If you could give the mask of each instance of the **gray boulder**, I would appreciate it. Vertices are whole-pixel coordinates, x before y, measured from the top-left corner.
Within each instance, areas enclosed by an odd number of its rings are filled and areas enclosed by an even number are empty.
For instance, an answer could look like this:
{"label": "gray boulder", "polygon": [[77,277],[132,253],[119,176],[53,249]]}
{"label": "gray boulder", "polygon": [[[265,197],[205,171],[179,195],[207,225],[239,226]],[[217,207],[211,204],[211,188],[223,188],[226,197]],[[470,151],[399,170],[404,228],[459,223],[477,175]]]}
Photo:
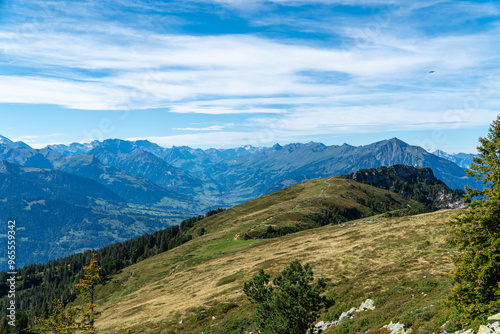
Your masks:
{"label": "gray boulder", "polygon": [[400,322],[396,323],[392,323],[392,320],[391,322],[387,327],[388,330],[392,332],[396,331],[394,330],[399,330],[401,328],[405,329],[404,328],[404,324],[398,323]]}
{"label": "gray boulder", "polygon": [[405,334],[405,330],[404,327],[400,327],[392,331],[392,334]]}
{"label": "gray boulder", "polygon": [[494,331],[493,331],[488,327],[484,325],[481,325],[478,330],[478,333],[476,334],[494,334]]}
{"label": "gray boulder", "polygon": [[346,320],[351,318],[353,314],[357,309],[354,307],[349,310],[342,313],[338,320],[338,323],[340,323]]}
{"label": "gray boulder", "polygon": [[357,311],[358,312],[369,310],[374,310],[375,308],[375,301],[372,299],[368,298],[366,301],[361,304]]}
{"label": "gray boulder", "polygon": [[491,329],[492,328],[495,331],[500,331],[500,321],[499,321],[492,323],[489,325]]}
{"label": "gray boulder", "polygon": [[476,334],[474,330],[472,329],[470,329],[464,332],[462,333],[465,334]]}
{"label": "gray boulder", "polygon": [[491,316],[487,318],[488,322],[488,323],[492,324],[496,322],[499,322],[500,320],[500,313],[498,313],[496,314]]}

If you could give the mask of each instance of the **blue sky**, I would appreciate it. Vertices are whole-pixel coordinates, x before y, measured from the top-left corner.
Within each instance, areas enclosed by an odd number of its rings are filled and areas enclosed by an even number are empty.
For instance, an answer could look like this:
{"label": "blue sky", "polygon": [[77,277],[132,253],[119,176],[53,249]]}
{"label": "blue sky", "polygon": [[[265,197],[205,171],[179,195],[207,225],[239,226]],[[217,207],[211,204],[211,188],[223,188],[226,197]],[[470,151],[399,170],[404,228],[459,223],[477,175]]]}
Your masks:
{"label": "blue sky", "polygon": [[55,143],[82,142],[109,138],[148,139],[163,146],[230,147],[243,145],[268,146],[279,143],[318,141],[328,145],[345,143],[360,145],[394,137],[430,150],[440,149],[450,152],[475,152],[479,136],[484,136],[499,110],[500,72],[500,5],[492,1],[273,0],[111,1],[11,1],[0,1],[0,134],[14,140],[22,140],[36,148]]}

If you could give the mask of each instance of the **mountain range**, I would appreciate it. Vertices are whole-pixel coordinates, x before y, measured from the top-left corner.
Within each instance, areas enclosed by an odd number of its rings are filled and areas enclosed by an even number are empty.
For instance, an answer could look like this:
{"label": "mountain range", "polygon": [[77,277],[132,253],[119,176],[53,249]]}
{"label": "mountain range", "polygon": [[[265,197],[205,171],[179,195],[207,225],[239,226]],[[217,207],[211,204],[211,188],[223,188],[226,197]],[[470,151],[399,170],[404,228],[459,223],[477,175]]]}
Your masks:
{"label": "mountain range", "polygon": [[11,140],[5,137],[0,135],[0,144],[5,144],[11,146],[20,147],[31,148],[30,146],[23,142],[22,141],[14,142]]}
{"label": "mountain range", "polygon": [[0,144],[0,160],[20,165],[20,166],[59,170],[81,176],[95,181],[107,187],[126,200],[131,202],[143,204],[153,204],[159,202],[164,198],[175,199],[181,198],[191,202],[193,200],[170,190],[166,189],[147,179],[135,174],[129,173],[113,166],[104,164],[97,159],[95,155],[87,154],[83,154],[75,156],[66,156],[63,154],[46,148],[38,150],[29,148]]}
{"label": "mountain range", "polygon": [[450,154],[440,150],[437,150],[433,152],[433,154],[439,157],[444,158],[453,162],[459,166],[468,169],[473,161],[473,158],[477,156],[476,155],[468,153],[466,153]]}
{"label": "mountain range", "polygon": [[99,199],[103,199],[113,203],[117,203],[125,204],[125,200],[110,189],[99,183],[77,175],[57,170],[45,169],[29,167],[24,167],[4,161],[0,161],[0,198],[7,198],[17,197],[24,198],[29,198],[48,197],[67,201],[74,204],[89,206],[93,204],[91,198]]}
{"label": "mountain range", "polygon": [[[42,149],[34,149],[21,142],[15,142],[0,136],[0,197],[4,198],[3,205],[10,218],[21,216],[32,224],[37,221],[51,222],[60,228],[51,230],[50,237],[37,229],[25,231],[24,240],[37,240],[31,247],[34,256],[22,256],[27,261],[45,261],[51,258],[63,256],[79,250],[101,246],[169,226],[183,219],[220,207],[230,207],[295,184],[319,178],[352,173],[364,169],[401,164],[432,168],[435,176],[453,189],[463,189],[465,185],[477,188],[476,182],[465,173],[465,169],[450,160],[454,156],[440,157],[430,153],[419,147],[409,145],[396,138],[363,146],[339,145],[328,146],[313,142],[304,144],[298,143],[261,148],[249,146],[229,149],[194,149],[186,146],[165,148],[145,140],[135,141],[111,139],[83,144],[52,145]],[[66,218],[61,212],[73,211],[82,213],[72,219],[73,235],[81,239],[76,248],[60,240],[67,240],[68,229],[62,228]],[[112,221],[131,221],[124,231],[121,224],[108,223]],[[88,232],[99,231],[94,238],[82,238]],[[50,204],[50,212],[40,206]],[[36,210],[31,210],[34,202]],[[130,214],[132,221],[126,219]],[[36,238],[31,234],[39,233]]]}
{"label": "mountain range", "polygon": [[[296,143],[283,146],[277,144],[269,148],[258,148],[250,146],[228,149],[215,149],[201,150],[184,146],[168,148],[164,148],[145,140],[132,142],[116,139],[110,139],[102,142],[96,141],[86,144],[57,145],[46,147],[68,156],[74,156],[80,154],[93,154],[105,163],[135,173],[139,170],[136,166],[142,161],[150,170],[140,170],[141,175],[164,187],[170,187],[176,184],[184,185],[179,179],[188,179],[187,185],[180,192],[201,197],[214,196],[219,203],[231,206],[290,185],[317,178],[350,173],[357,170],[397,164],[416,165],[420,167],[430,167],[438,178],[454,189],[463,189],[465,185],[473,187],[477,186],[474,180],[466,175],[465,168],[453,163],[452,159],[458,160],[462,154],[454,155],[443,155],[440,150],[441,157],[428,152],[421,147],[409,145],[396,138],[362,146],[352,146],[347,144],[327,146],[323,144],[312,142],[304,144]],[[169,165],[163,164],[151,157],[146,157],[144,152],[149,152]],[[162,170],[158,172],[150,167],[153,159],[155,167]],[[130,159],[131,154],[139,155],[140,159]],[[165,173],[172,173],[172,177],[165,178]],[[200,193],[201,188],[206,191]]]}
{"label": "mountain range", "polygon": [[[326,295],[336,300],[315,322],[341,319],[329,333],[390,332],[380,328],[390,323],[400,322],[413,332],[432,333],[445,329],[454,332],[455,328],[448,308],[440,307],[450,286],[449,275],[452,270],[452,248],[447,241],[449,235],[445,224],[457,211],[445,210],[418,215],[426,206],[416,199],[423,195],[439,201],[440,194],[453,195],[459,191],[452,191],[434,177],[431,169],[398,165],[391,167],[359,171],[353,174],[313,180],[288,187],[225,210],[217,210],[202,217],[183,221],[182,225],[94,251],[100,262],[102,283],[95,287],[95,301],[101,314],[96,320],[98,333],[234,333],[257,332],[254,317],[255,306],[244,295],[242,286],[261,270],[274,277],[294,259],[312,266],[316,277],[326,278]],[[67,302],[75,299],[74,284],[82,275],[80,269],[90,261],[90,251],[38,265],[31,265],[18,271],[18,285],[16,299],[28,314],[34,314],[45,299],[60,298]],[[0,273],[0,310],[7,310],[9,288],[6,273]],[[368,298],[372,299],[376,309],[345,317],[346,311],[358,306]],[[404,186],[411,182],[410,189]]]}

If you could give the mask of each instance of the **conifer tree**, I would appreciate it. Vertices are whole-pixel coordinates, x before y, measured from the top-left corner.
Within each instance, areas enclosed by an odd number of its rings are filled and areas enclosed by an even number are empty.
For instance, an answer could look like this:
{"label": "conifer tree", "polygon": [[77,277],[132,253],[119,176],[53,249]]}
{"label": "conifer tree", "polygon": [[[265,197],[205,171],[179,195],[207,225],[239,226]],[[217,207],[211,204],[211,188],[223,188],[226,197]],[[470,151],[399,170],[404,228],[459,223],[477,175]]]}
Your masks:
{"label": "conifer tree", "polygon": [[52,303],[53,307],[52,313],[45,319],[42,317],[35,317],[34,325],[30,326],[30,332],[37,333],[43,333],[66,334],[75,333],[79,326],[76,319],[79,309],[71,305],[65,309],[64,309],[60,300],[55,298]]}
{"label": "conifer tree", "polygon": [[312,283],[313,279],[313,273],[309,264],[302,266],[298,260],[294,260],[285,270],[273,280],[271,285],[269,280],[270,276],[260,269],[259,274],[244,284],[244,291],[251,301],[257,305],[257,323],[261,333],[270,334],[280,333],[299,334],[303,334],[309,329],[313,321],[318,317],[320,309],[327,308],[333,304],[333,301],[321,295],[326,290],[326,284],[324,279],[320,278],[313,287]]}
{"label": "conifer tree", "polygon": [[41,317],[44,319],[48,318],[49,310],[47,302],[46,297],[44,297],[42,303],[42,308],[41,313],[42,311]]}
{"label": "conifer tree", "polygon": [[[92,334],[96,333],[94,325],[95,319],[100,312],[95,311],[96,305],[94,301],[95,288],[100,281],[99,272],[101,268],[97,266],[97,260],[95,252],[91,258],[89,266],[83,266],[84,275],[75,286],[79,293],[85,304],[82,308],[76,307],[71,304],[64,308],[62,302],[57,298],[52,301],[52,312],[44,318],[43,314],[39,317],[35,316],[34,324],[29,329],[34,333],[42,333],[65,334],[75,333]],[[43,303],[47,305],[45,298]]]}
{"label": "conifer tree", "polygon": [[101,268],[97,266],[97,260],[96,255],[97,254],[93,253],[90,262],[89,266],[83,267],[84,271],[84,278],[81,278],[75,286],[76,287],[85,303],[83,310],[84,312],[84,317],[81,328],[82,328],[84,334],[91,334],[95,333],[95,329],[94,325],[95,319],[99,314],[100,312],[96,311],[96,305],[94,302],[95,292],[95,288],[100,281],[99,272]]}
{"label": "conifer tree", "polygon": [[3,316],[0,320],[0,334],[9,334],[9,327],[7,316]]}
{"label": "conifer tree", "polygon": [[454,259],[455,269],[452,275],[453,287],[449,297],[452,304],[465,319],[470,320],[500,311],[500,115],[491,125],[487,137],[479,139],[478,157],[474,159],[467,173],[483,183],[483,190],[475,190],[468,188],[466,199],[470,201],[467,208],[450,222],[452,236],[451,243],[458,248],[459,253]]}

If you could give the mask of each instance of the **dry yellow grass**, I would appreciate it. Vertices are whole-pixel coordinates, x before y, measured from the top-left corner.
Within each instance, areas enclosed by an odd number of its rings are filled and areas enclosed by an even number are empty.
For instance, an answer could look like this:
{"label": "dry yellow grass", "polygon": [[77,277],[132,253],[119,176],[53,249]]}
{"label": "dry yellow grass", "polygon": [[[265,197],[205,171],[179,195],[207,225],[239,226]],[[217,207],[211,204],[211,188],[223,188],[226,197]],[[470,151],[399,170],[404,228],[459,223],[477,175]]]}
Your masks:
{"label": "dry yellow grass", "polygon": [[[270,240],[234,240],[234,235],[242,230],[263,222],[274,212],[285,210],[291,206],[278,202],[266,208],[252,209],[252,205],[234,208],[234,213],[226,215],[227,219],[207,220],[204,226],[210,233],[170,251],[158,255],[127,268],[101,288],[99,305],[102,313],[96,324],[100,333],[116,333],[140,326],[142,332],[166,333],[183,332],[182,326],[172,329],[173,325],[191,316],[193,308],[209,305],[215,301],[225,302],[236,301],[239,305],[247,303],[242,291],[242,284],[262,269],[274,275],[295,259],[312,264],[316,277],[331,278],[330,288],[335,290],[334,285],[347,280],[353,292],[353,301],[361,300],[376,292],[380,293],[397,283],[427,277],[446,277],[452,270],[451,256],[445,241],[446,229],[444,222],[448,220],[454,212],[449,210],[409,217],[363,219],[340,225],[331,225]],[[331,187],[326,181],[318,181],[302,196],[309,199],[313,193],[317,196],[326,196]],[[295,198],[296,204],[300,204],[301,198]],[[408,287],[408,299],[413,291]],[[226,284],[221,279],[229,277]]]}

